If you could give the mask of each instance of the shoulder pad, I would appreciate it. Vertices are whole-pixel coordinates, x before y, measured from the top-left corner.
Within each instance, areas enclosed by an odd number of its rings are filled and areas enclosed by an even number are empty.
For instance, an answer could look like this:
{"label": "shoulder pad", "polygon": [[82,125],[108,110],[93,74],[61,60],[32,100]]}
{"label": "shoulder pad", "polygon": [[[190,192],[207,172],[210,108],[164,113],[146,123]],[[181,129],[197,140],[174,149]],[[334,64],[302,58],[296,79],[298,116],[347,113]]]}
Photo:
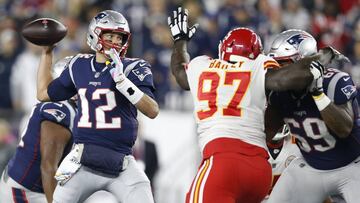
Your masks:
{"label": "shoulder pad", "polygon": [[200,55],[202,56],[198,56],[194,58],[189,62],[192,63],[190,62],[203,61],[207,60],[205,61],[212,60],[212,58],[206,55]]}
{"label": "shoulder pad", "polygon": [[280,68],[280,66],[276,60],[270,57],[263,54],[259,54],[257,58],[254,60],[258,61],[258,62],[263,64],[264,69],[273,68]]}
{"label": "shoulder pad", "polygon": [[124,74],[127,76],[133,69],[138,68],[150,68],[151,66],[148,62],[142,59],[136,58],[125,58],[123,59],[124,69]]}
{"label": "shoulder pad", "polygon": [[213,60],[212,58],[206,55],[200,55],[202,56],[198,56],[194,58],[187,64],[186,63],[186,68],[185,66],[186,70],[190,64],[199,63],[203,63],[208,61]]}

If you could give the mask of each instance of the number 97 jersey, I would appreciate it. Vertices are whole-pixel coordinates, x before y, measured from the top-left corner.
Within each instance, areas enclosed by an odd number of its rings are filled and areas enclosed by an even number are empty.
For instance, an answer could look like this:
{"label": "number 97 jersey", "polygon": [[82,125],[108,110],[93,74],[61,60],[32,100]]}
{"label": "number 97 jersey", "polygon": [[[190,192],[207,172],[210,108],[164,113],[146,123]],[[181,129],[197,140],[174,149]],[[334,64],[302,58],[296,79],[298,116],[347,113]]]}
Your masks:
{"label": "number 97 jersey", "polygon": [[264,129],[264,113],[266,105],[265,86],[265,74],[268,68],[279,67],[278,63],[271,58],[261,54],[254,60],[243,58],[238,62],[233,64],[219,59],[212,59],[206,56],[200,56],[193,59],[186,68],[187,76],[194,103],[194,114],[198,124],[199,142],[202,151],[205,145],[210,141],[220,137],[236,138],[246,142],[266,149]]}

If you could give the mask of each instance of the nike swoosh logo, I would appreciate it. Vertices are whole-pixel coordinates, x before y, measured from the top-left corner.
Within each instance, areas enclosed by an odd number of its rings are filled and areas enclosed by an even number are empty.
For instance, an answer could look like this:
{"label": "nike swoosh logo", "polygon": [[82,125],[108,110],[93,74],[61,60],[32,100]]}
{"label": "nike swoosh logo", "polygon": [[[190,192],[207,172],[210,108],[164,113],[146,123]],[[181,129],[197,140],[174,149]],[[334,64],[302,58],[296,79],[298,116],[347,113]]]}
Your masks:
{"label": "nike swoosh logo", "polygon": [[347,81],[351,78],[349,77],[345,78],[342,79],[345,81]]}
{"label": "nike swoosh logo", "polygon": [[146,65],[146,63],[143,62],[138,64],[142,67]]}
{"label": "nike swoosh logo", "polygon": [[53,103],[59,107],[63,107],[63,104],[55,103]]}

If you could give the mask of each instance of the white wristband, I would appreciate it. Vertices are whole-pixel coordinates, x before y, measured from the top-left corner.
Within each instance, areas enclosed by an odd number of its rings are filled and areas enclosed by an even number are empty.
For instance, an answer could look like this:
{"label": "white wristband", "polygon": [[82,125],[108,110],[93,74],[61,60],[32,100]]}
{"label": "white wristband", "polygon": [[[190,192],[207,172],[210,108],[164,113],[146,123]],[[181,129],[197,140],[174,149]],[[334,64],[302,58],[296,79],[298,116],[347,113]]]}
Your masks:
{"label": "white wristband", "polygon": [[321,111],[327,107],[329,104],[330,106],[331,100],[323,93],[318,96],[313,96],[313,98],[319,110],[320,111]]}
{"label": "white wristband", "polygon": [[122,82],[116,85],[116,87],[131,103],[135,105],[142,97],[145,94],[136,86],[127,78],[125,78]]}

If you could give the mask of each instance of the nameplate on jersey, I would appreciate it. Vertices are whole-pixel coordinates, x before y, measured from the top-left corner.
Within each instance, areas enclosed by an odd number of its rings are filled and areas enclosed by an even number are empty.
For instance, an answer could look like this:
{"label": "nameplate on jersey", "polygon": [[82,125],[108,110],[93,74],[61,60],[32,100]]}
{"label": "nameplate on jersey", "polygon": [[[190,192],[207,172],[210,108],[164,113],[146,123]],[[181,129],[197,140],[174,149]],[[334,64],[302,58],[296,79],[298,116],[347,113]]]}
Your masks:
{"label": "nameplate on jersey", "polygon": [[62,121],[66,116],[66,114],[60,110],[56,109],[46,109],[43,111],[53,116],[57,121],[58,122]]}
{"label": "nameplate on jersey", "polygon": [[87,84],[90,85],[91,85],[95,87],[97,86],[101,86],[102,83],[101,82],[91,81]]}
{"label": "nameplate on jersey", "polygon": [[209,69],[230,69],[241,68],[241,67],[244,62],[245,61],[240,61],[234,64],[228,63],[224,61],[214,59],[214,61],[213,59],[209,65]]}
{"label": "nameplate on jersey", "polygon": [[[140,81],[143,81],[144,80],[146,76],[151,74],[151,72],[149,68],[141,69],[141,71],[138,67],[137,69],[133,69],[132,72],[138,77]],[[140,67],[141,65],[143,63],[140,63]]]}

